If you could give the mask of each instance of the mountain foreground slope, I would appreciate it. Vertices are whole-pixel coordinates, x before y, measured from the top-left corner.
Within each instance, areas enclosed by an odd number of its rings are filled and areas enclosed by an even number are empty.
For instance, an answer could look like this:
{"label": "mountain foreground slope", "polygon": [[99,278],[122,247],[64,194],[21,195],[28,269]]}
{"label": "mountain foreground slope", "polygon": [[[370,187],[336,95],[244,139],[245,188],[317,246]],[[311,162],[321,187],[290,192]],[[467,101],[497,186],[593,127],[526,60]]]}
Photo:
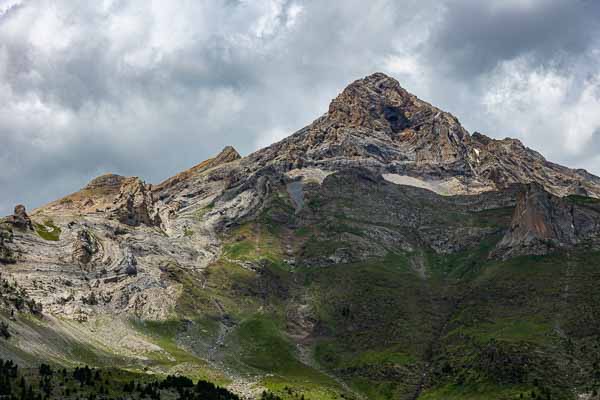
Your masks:
{"label": "mountain foreground slope", "polygon": [[[216,156],[154,186],[138,178],[107,174],[92,180],[84,189],[28,213],[22,205],[2,221],[0,232],[0,359],[10,359],[26,369],[44,363],[64,369],[86,364],[102,371],[117,369],[142,379],[175,375],[214,382],[245,398],[259,398],[264,390],[285,399],[507,399],[521,398],[594,399],[600,384],[600,199],[600,177],[552,163],[514,139],[498,140],[466,131],[455,117],[409,94],[393,78],[377,73],[350,84],[330,105],[326,114],[288,138],[243,158],[230,146]],[[138,397],[115,390],[103,396]],[[71,398],[57,388],[49,398]]]}

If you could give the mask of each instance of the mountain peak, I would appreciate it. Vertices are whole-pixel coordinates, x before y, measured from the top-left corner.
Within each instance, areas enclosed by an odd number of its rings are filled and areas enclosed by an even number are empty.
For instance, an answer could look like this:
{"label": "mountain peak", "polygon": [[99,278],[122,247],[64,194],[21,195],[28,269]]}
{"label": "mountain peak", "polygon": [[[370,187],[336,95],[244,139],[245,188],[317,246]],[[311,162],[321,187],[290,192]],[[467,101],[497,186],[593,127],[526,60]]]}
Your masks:
{"label": "mountain peak", "polygon": [[376,72],[363,78],[356,80],[346,87],[361,87],[373,90],[377,90],[383,87],[394,87],[402,89],[400,83],[394,78],[381,72]]}
{"label": "mountain peak", "polygon": [[229,162],[234,161],[241,158],[241,156],[233,146],[226,146],[217,156],[213,158],[211,163],[213,167],[214,166]]}
{"label": "mountain peak", "polygon": [[414,109],[418,99],[402,88],[398,81],[382,73],[378,72],[361,79],[355,81],[345,88],[330,104],[328,113],[329,117],[337,122],[346,126],[364,127],[372,129],[390,131],[396,133],[408,127],[408,118],[407,113]]}
{"label": "mountain peak", "polygon": [[113,188],[117,188],[118,189],[127,178],[123,176],[111,173],[107,173],[99,176],[93,179],[86,185],[85,189]]}
{"label": "mountain peak", "polygon": [[214,157],[208,159],[174,176],[169,178],[155,186],[155,190],[160,191],[180,185],[184,186],[189,183],[188,180],[198,176],[210,169],[239,160],[241,156],[233,146],[227,146]]}
{"label": "mountain peak", "polygon": [[[211,158],[157,185],[147,185],[139,178],[107,174],[96,178],[81,190],[42,208],[29,218],[24,207],[16,206],[14,215],[0,222],[0,260],[4,293],[0,292],[0,356],[70,364],[111,359],[115,367],[133,368],[136,362],[150,374],[164,373],[166,356],[169,370],[235,379],[234,385],[249,395],[247,382],[260,391],[264,377],[282,373],[280,365],[302,365],[303,383],[294,393],[320,388],[308,378],[332,372],[350,380],[361,379],[375,387],[386,386],[380,397],[399,399],[418,398],[422,388],[434,391],[467,376],[495,386],[517,382],[507,393],[519,393],[523,383],[546,377],[537,366],[549,364],[549,382],[565,389],[565,397],[575,395],[572,387],[551,377],[560,372],[583,382],[594,379],[593,357],[552,340],[539,340],[520,347],[521,333],[485,344],[466,336],[456,349],[453,331],[464,328],[490,332],[490,321],[503,324],[508,314],[530,319],[542,338],[566,334],[576,348],[590,343],[590,336],[570,320],[588,322],[597,302],[590,294],[596,287],[597,269],[594,265],[600,245],[600,200],[566,194],[600,195],[600,178],[553,164],[515,140],[468,133],[453,116],[430,105],[404,90],[396,80],[378,73],[352,83],[333,101],[329,112],[291,136],[244,158],[230,145]],[[322,343],[344,349],[344,357],[313,373],[306,359],[292,350]],[[268,343],[273,338],[291,351],[270,355],[266,362],[254,362],[265,350],[254,342]],[[373,353],[407,353],[410,360],[386,367]],[[527,257],[507,264],[487,259],[486,254],[499,258],[548,253],[558,248],[564,250],[548,258]],[[152,340],[164,325],[176,329],[186,340]],[[323,388],[333,398],[362,398],[362,394],[341,394],[329,380]],[[573,370],[546,360],[580,357]],[[28,309],[44,311],[31,325],[22,313]],[[337,368],[357,359],[366,360],[360,368]],[[483,355],[464,365],[464,354]],[[258,334],[240,342],[248,327]],[[250,381],[236,381],[251,368]],[[572,287],[567,303],[563,287]],[[440,357],[432,357],[430,349],[439,350]],[[292,384],[300,382],[294,368]],[[568,318],[556,319],[557,309]],[[186,350],[191,357],[177,357]],[[363,396],[378,397],[371,390]],[[490,302],[499,305],[494,314]]]}
{"label": "mountain peak", "polygon": [[334,171],[352,167],[369,168],[375,172],[397,177],[396,181],[404,181],[405,177],[422,179],[424,186],[447,187],[444,191],[449,194],[471,194],[504,189],[515,183],[536,182],[558,197],[585,191],[589,196],[600,197],[600,178],[548,162],[542,155],[515,139],[494,139],[476,132],[471,136],[456,117],[420,99],[403,88],[397,80],[382,73],[378,72],[351,83],[331,102],[327,113],[293,135],[252,155],[247,161],[258,166],[274,164],[286,169],[313,167]]}

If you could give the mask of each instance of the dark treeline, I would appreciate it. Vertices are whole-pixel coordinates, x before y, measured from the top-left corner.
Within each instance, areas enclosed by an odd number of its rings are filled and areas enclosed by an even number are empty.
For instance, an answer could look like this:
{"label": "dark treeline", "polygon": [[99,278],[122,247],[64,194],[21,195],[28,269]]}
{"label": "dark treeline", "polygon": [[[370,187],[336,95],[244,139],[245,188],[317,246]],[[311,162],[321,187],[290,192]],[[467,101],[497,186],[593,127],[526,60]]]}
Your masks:
{"label": "dark treeline", "polygon": [[[62,399],[91,400],[111,400],[140,399],[159,400],[164,397],[170,399],[175,397],[179,400],[242,400],[237,395],[210,382],[200,380],[195,383],[189,378],[181,376],[168,376],[162,379],[155,379],[145,376],[132,376],[129,380],[117,371],[95,369],[88,366],[80,367],[71,370],[56,368],[46,364],[42,364],[35,370],[22,370],[12,361],[0,360],[0,400],[39,400]],[[260,400],[281,400],[278,396],[265,392],[261,395]]]}

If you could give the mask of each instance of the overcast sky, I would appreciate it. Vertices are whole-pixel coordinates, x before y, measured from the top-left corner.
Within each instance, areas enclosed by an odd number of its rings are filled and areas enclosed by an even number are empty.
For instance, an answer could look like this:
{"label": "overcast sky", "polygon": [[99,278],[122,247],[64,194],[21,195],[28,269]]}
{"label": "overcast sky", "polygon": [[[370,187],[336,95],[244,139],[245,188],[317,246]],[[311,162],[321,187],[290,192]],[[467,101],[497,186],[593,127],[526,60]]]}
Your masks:
{"label": "overcast sky", "polygon": [[0,0],[0,215],[8,214],[17,202],[32,208],[81,188],[93,177],[108,172],[139,176],[154,184],[217,153],[224,145],[233,145],[244,155],[293,133],[326,111],[329,101],[350,82],[377,71],[388,73],[417,96],[455,114],[469,131],[479,131],[494,137],[516,137],[554,161],[600,174],[600,0],[374,0],[314,1],[294,0],[68,1]]}

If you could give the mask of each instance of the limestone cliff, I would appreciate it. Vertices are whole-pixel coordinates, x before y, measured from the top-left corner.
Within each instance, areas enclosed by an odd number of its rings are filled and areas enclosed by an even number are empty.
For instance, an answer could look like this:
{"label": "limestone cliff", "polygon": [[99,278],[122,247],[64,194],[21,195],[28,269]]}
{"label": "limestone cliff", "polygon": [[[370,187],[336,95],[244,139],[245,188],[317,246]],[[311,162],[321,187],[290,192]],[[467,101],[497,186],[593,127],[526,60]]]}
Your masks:
{"label": "limestone cliff", "polygon": [[510,228],[496,248],[495,253],[505,258],[520,255],[540,255],[547,254],[556,248],[571,248],[580,242],[597,238],[600,234],[600,216],[599,209],[588,206],[582,206],[572,199],[560,198],[545,191],[541,185],[535,184],[528,184],[518,196],[514,213]]}

